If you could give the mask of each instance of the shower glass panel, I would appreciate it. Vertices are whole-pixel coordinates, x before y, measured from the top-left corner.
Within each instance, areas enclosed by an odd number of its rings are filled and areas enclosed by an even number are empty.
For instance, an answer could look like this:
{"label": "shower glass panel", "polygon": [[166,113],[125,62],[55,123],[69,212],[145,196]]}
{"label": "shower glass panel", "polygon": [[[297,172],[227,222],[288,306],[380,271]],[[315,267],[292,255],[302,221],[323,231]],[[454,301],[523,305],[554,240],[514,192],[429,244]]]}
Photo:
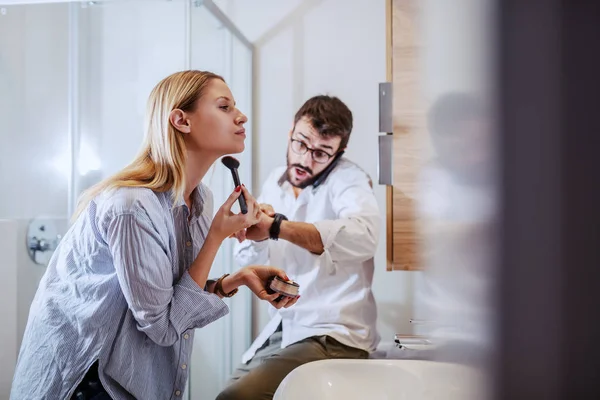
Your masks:
{"label": "shower glass panel", "polygon": [[[252,110],[252,46],[212,1],[162,0],[51,1],[41,0],[22,1],[0,0],[0,188],[0,255],[5,277],[0,282],[0,298],[5,306],[0,314],[5,326],[0,335],[0,398],[8,398],[14,367],[30,304],[53,248],[68,228],[69,218],[82,191],[124,167],[138,153],[144,133],[144,116],[147,97],[156,83],[169,74],[184,69],[210,70],[224,77],[231,88],[238,106],[249,117]],[[197,332],[185,399],[213,399],[217,394],[250,342],[251,300],[249,291],[243,290],[229,301],[230,315]],[[233,188],[231,178],[218,162],[204,180],[214,191],[215,208],[219,207]],[[249,187],[251,182],[252,142],[251,126],[247,126],[246,151],[239,155],[241,180]],[[217,276],[237,268],[231,255],[232,244],[228,242],[223,245],[210,275]]]}

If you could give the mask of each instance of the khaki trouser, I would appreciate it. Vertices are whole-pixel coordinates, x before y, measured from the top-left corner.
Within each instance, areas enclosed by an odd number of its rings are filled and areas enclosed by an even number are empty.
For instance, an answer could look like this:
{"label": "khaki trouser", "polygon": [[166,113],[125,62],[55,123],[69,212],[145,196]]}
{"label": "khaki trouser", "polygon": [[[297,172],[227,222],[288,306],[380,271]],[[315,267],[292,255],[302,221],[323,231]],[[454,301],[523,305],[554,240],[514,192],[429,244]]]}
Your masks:
{"label": "khaki trouser", "polygon": [[218,396],[216,400],[261,400],[272,399],[277,388],[284,378],[295,368],[306,363],[320,360],[341,358],[356,359],[364,359],[368,357],[368,353],[363,350],[344,345],[329,336],[317,336],[308,338],[281,349],[282,332],[279,330],[274,333],[256,353],[254,357],[246,364],[241,364],[233,374],[227,386]]}

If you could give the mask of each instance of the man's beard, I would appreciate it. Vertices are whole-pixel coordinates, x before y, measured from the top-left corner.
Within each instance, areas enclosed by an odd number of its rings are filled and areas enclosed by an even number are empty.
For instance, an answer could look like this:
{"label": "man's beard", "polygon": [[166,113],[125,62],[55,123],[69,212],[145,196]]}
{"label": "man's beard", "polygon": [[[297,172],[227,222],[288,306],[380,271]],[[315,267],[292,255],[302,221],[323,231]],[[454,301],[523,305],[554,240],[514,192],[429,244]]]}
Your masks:
{"label": "man's beard", "polygon": [[[294,187],[299,189],[303,189],[313,184],[318,177],[319,176],[313,176],[312,170],[308,167],[303,166],[300,164],[291,164],[290,166],[289,160],[289,156],[286,156],[287,165],[288,165],[286,173],[286,178],[289,183]],[[292,181],[291,173],[293,168],[298,168],[303,170],[310,174],[311,177],[304,180],[297,184]]]}

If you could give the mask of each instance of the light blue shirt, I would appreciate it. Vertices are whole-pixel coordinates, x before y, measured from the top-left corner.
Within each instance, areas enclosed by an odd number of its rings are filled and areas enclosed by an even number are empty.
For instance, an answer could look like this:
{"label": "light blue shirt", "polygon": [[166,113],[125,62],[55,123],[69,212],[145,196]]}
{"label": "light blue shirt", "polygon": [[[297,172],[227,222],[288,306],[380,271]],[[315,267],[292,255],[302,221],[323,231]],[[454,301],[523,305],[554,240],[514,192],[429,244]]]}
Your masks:
{"label": "light blue shirt", "polygon": [[173,205],[170,192],[160,193],[141,188],[122,188],[102,194],[93,200],[67,233],[56,250],[41,281],[31,307],[12,386],[11,399],[17,400],[68,399],[91,365],[99,359],[99,374],[103,385],[113,399],[180,399],[187,380],[195,328],[200,328],[227,314],[228,308],[220,298],[203,290],[189,275],[188,270],[202,246],[212,220],[212,194],[206,186],[200,185],[193,193],[192,216],[184,202]]}

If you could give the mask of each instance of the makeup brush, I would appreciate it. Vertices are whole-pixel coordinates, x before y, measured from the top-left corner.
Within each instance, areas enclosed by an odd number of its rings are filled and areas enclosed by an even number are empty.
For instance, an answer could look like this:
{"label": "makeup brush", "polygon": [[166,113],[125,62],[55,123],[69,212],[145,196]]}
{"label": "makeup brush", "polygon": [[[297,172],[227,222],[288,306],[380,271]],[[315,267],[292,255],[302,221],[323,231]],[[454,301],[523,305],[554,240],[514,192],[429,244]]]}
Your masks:
{"label": "makeup brush", "polygon": [[[238,170],[240,163],[236,158],[229,156],[224,156],[221,160],[224,165],[231,171],[235,187],[237,187],[241,185],[238,174]],[[238,199],[240,208],[242,214],[247,214],[248,211],[245,197],[242,192]]]}

